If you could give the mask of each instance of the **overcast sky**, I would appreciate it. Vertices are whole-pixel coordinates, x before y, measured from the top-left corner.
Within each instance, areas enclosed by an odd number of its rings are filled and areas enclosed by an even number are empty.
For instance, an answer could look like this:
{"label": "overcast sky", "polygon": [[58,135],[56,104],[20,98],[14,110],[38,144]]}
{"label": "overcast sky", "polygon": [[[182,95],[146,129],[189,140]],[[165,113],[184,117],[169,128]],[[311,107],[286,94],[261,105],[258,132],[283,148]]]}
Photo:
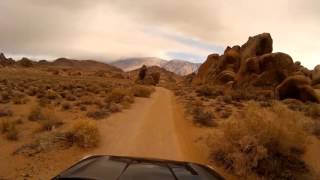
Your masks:
{"label": "overcast sky", "polygon": [[18,57],[25,56],[40,59],[53,59],[59,57],[65,57],[83,59],[94,59],[102,61],[108,61],[121,58],[150,56],[168,59],[182,59],[199,62],[203,62],[209,53],[222,53],[226,46],[241,45],[251,36],[264,32],[270,32],[274,41],[274,51],[280,51],[290,54],[295,61],[300,61],[309,68],[313,68],[316,64],[320,64],[320,0],[271,0],[265,1],[253,0],[124,0],[0,0],[0,50],[9,56]]}

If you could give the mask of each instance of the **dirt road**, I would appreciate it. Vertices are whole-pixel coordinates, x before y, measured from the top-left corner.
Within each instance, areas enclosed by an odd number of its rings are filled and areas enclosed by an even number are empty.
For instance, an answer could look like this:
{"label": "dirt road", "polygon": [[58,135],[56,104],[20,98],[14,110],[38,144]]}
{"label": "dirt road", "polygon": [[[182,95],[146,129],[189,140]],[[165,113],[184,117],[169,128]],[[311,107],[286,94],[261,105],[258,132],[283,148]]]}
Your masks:
{"label": "dirt road", "polygon": [[178,160],[188,160],[192,159],[185,154],[183,149],[186,145],[185,142],[181,142],[181,135],[178,126],[182,122],[180,118],[183,118],[183,115],[178,113],[176,105],[172,92],[166,89],[158,87],[150,99],[136,99],[136,102],[131,109],[114,115],[101,124],[100,132],[101,130],[102,141],[98,149],[91,153],[96,154],[101,154],[122,155],[146,157],[160,158]]}
{"label": "dirt road", "polygon": [[[59,154],[55,151],[51,151],[40,153],[36,156],[31,157],[6,155],[2,159],[5,163],[0,168],[7,172],[0,172],[0,178],[17,179],[49,179],[61,172],[85,156],[92,155],[118,155],[156,158],[187,161],[194,162],[206,163],[208,152],[206,146],[196,142],[206,129],[196,128],[191,121],[186,120],[183,112],[183,108],[176,102],[175,97],[171,91],[163,88],[157,87],[155,91],[150,98],[136,98],[134,103],[130,109],[114,114],[108,118],[98,121],[101,138],[101,142],[97,148],[93,149],[81,149],[74,147],[63,150],[59,150]],[[18,162],[13,164],[11,161]]]}

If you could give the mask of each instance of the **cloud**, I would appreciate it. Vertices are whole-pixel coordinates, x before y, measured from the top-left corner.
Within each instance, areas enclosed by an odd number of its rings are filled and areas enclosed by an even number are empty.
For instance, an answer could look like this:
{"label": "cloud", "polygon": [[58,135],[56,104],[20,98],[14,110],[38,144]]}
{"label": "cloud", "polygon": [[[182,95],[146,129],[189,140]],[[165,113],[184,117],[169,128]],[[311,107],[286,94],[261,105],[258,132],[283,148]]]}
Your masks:
{"label": "cloud", "polygon": [[57,1],[47,0],[0,0],[0,51],[17,56],[24,55],[39,58],[53,58],[62,56],[83,59],[96,59],[105,61],[128,57],[147,56],[157,56],[163,58],[174,58],[185,57],[192,61],[196,57],[206,57],[209,53],[221,52],[227,45],[242,45],[248,37],[263,32],[270,32],[274,40],[274,50],[288,53],[296,60],[300,61],[308,67],[313,68],[318,62],[320,43],[314,43],[320,40],[320,25],[318,20],[320,16],[320,5],[318,0],[275,0],[271,1],[241,0],[236,1],[226,0],[203,0],[199,1],[189,0],[180,1],[164,0],[136,0],[132,1],[124,0],[61,0]]}

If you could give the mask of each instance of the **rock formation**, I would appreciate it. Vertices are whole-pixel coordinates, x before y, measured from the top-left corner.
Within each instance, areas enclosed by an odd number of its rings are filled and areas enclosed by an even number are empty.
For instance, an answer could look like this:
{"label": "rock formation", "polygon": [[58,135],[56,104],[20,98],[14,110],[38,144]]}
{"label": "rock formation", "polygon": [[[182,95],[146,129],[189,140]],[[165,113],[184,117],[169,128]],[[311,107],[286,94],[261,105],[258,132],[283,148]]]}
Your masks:
{"label": "rock formation", "polygon": [[196,76],[193,80],[194,83],[209,84],[231,85],[235,89],[241,89],[239,88],[251,89],[257,91],[271,92],[272,96],[280,99],[293,98],[305,101],[319,102],[319,100],[311,85],[312,84],[320,84],[320,66],[315,68],[312,72],[306,68],[302,66],[300,62],[294,63],[293,59],[287,54],[279,52],[275,53],[272,53],[273,47],[273,41],[269,33],[264,33],[249,38],[247,42],[240,47],[240,46],[227,47],[222,55],[215,54],[209,55],[206,61],[200,67]]}
{"label": "rock formation", "polygon": [[320,84],[320,65],[317,65],[314,69],[311,74],[312,80],[312,85],[317,86],[319,86]]}
{"label": "rock formation", "polygon": [[14,60],[10,58],[6,58],[4,54],[2,53],[0,53],[0,67],[3,67],[12,65],[16,62]]}

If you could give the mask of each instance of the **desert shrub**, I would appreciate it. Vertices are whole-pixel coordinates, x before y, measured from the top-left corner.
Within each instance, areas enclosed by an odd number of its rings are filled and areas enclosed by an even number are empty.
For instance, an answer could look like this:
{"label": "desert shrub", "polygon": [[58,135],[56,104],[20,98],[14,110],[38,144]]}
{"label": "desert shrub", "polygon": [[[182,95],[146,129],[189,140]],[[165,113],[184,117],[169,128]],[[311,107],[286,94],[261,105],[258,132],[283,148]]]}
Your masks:
{"label": "desert shrub", "polygon": [[30,96],[35,96],[37,94],[38,88],[36,87],[31,86],[26,90],[26,94],[28,94]]}
{"label": "desert shrub", "polygon": [[58,117],[57,117],[52,113],[48,114],[46,114],[44,119],[39,121],[39,122],[41,126],[41,130],[48,131],[50,131],[64,124],[63,123]]}
{"label": "desert shrub", "polygon": [[0,103],[5,104],[10,102],[11,98],[9,93],[7,92],[1,92],[0,97]]}
{"label": "desert shrub", "polygon": [[62,109],[64,110],[68,110],[72,109],[72,105],[68,102],[64,102],[62,105]]}
{"label": "desert shrub", "polygon": [[211,138],[212,159],[226,169],[239,176],[246,177],[254,174],[267,179],[293,179],[308,171],[306,166],[301,156],[305,149],[307,136],[306,129],[306,119],[299,113],[290,110],[278,103],[274,103],[271,108],[260,108],[257,103],[250,102],[242,114],[234,115],[225,122],[222,126],[223,133],[215,136]]}
{"label": "desert shrub", "polygon": [[253,89],[249,88],[239,88],[232,90],[230,94],[233,100],[239,101],[242,100],[254,100],[258,98],[256,97],[258,97]]}
{"label": "desert shrub", "polygon": [[28,119],[31,121],[36,121],[44,119],[44,115],[42,111],[40,106],[35,106],[31,111],[29,115],[28,114]]}
{"label": "desert shrub", "polygon": [[111,77],[114,78],[121,79],[125,79],[125,78],[124,74],[120,73],[113,73]]}
{"label": "desert shrub", "polygon": [[155,90],[154,89],[146,86],[144,86],[138,85],[140,86],[135,86],[132,88],[132,92],[134,96],[139,97],[150,97],[151,93]]}
{"label": "desert shrub", "polygon": [[119,104],[111,103],[109,106],[109,111],[113,113],[117,112],[121,112],[121,106]]}
{"label": "desert shrub", "polygon": [[87,107],[83,105],[81,105],[80,108],[81,111],[86,111],[87,109]]}
{"label": "desert shrub", "polygon": [[49,99],[53,100],[57,98],[58,98],[58,94],[54,91],[55,90],[49,89],[46,94],[46,97]]}
{"label": "desert shrub", "polygon": [[18,132],[16,126],[14,126],[11,128],[10,129],[6,134],[6,138],[9,140],[15,141],[18,140]]}
{"label": "desert shrub", "polygon": [[143,81],[142,80],[142,84],[149,85],[156,85],[156,84],[152,76],[150,75],[146,75]]}
{"label": "desert shrub", "polygon": [[199,96],[203,96],[212,98],[216,98],[218,96],[223,95],[223,92],[218,88],[214,86],[210,85],[203,85],[199,87],[196,91],[196,92],[198,95]]}
{"label": "desert shrub", "polygon": [[6,138],[9,140],[17,140],[18,138],[18,132],[16,126],[16,121],[8,120],[10,119],[5,119],[0,122],[0,129],[3,134],[5,134]]}
{"label": "desert shrub", "polygon": [[86,120],[82,120],[77,122],[73,125],[72,131],[68,132],[68,136],[69,142],[70,140],[72,144],[76,144],[81,147],[85,148],[96,147],[98,144],[100,140],[99,130],[97,125],[95,121]]}
{"label": "desert shrub", "polygon": [[316,104],[312,103],[314,104],[310,104],[306,107],[305,111],[306,110],[305,114],[310,117],[314,118],[315,119],[320,118],[320,105],[318,104]]}
{"label": "desert shrub", "polygon": [[10,109],[6,108],[0,108],[0,117],[5,117],[14,115],[13,114],[13,113]]}
{"label": "desert shrub", "polygon": [[109,112],[105,110],[99,110],[101,109],[97,110],[90,111],[87,113],[87,117],[89,117],[97,120],[102,119],[108,116],[109,114]]}
{"label": "desert shrub", "polygon": [[194,122],[203,126],[208,126],[210,127],[215,125],[214,121],[212,120],[215,118],[213,113],[212,113],[208,111],[204,111],[203,108],[199,107],[195,107],[192,112]]}
{"label": "desert shrub", "polygon": [[223,102],[224,102],[228,104],[232,103],[232,97],[229,95],[224,95],[226,96],[222,96],[222,98]]}
{"label": "desert shrub", "polygon": [[112,90],[108,96],[105,101],[108,102],[121,103],[124,99],[129,93],[128,90],[121,88],[116,88]]}
{"label": "desert shrub", "polygon": [[13,103],[16,104],[26,104],[28,101],[28,99],[24,97],[13,97],[12,100]]}
{"label": "desert shrub", "polygon": [[158,72],[155,72],[151,73],[151,75],[152,79],[153,77],[154,83],[155,85],[159,83],[160,79],[160,73]]}
{"label": "desert shrub", "polygon": [[65,98],[66,100],[71,101],[75,101],[77,99],[74,95],[68,94],[67,94]]}

